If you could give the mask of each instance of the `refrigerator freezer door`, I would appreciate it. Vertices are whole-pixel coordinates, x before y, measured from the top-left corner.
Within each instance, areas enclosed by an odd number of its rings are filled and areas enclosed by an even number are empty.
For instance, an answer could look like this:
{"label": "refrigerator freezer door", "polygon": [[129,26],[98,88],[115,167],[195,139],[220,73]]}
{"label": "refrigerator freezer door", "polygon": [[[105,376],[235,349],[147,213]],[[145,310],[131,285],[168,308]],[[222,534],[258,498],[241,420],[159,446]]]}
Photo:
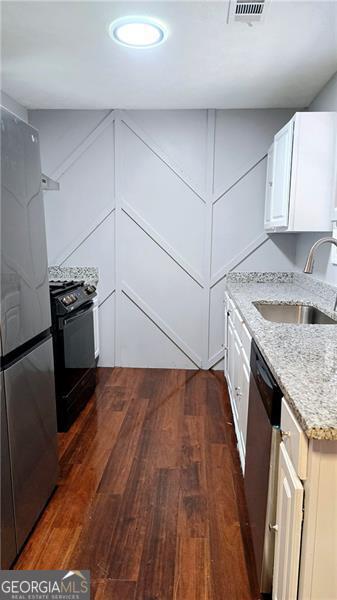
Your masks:
{"label": "refrigerator freezer door", "polygon": [[34,129],[4,109],[1,109],[1,329],[2,355],[4,356],[50,327],[51,323],[48,278],[48,268],[43,199],[41,188],[41,174],[38,132]]}
{"label": "refrigerator freezer door", "polygon": [[55,401],[52,342],[50,338],[21,359],[4,371],[5,388],[7,409],[9,440],[13,485],[17,545],[19,551],[53,490],[56,484],[57,474],[56,405]]}
{"label": "refrigerator freezer door", "polygon": [[1,529],[0,552],[0,569],[9,569],[10,565],[14,562],[17,553],[16,544],[14,514],[12,487],[9,452],[8,439],[7,419],[5,398],[4,389],[3,372],[0,373],[1,401]]}

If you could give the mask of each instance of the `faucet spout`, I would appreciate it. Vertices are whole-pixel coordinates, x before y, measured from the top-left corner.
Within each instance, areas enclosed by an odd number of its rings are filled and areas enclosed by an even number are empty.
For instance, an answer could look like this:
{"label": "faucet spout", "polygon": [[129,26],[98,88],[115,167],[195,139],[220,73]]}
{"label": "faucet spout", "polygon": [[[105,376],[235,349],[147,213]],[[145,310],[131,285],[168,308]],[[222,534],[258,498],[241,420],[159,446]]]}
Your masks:
{"label": "faucet spout", "polygon": [[313,272],[314,261],[314,257],[316,249],[322,245],[328,243],[332,244],[336,246],[337,246],[337,239],[332,237],[324,237],[315,242],[309,252],[305,266],[303,272],[309,274]]}

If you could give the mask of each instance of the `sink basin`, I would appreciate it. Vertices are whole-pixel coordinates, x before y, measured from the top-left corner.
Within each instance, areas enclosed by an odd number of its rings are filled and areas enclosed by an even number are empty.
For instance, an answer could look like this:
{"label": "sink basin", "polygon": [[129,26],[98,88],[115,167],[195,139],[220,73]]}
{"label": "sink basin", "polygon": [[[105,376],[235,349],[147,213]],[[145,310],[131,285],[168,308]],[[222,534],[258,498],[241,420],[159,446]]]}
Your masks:
{"label": "sink basin", "polygon": [[337,321],[333,319],[318,309],[309,305],[299,304],[294,305],[292,304],[268,304],[261,302],[256,302],[254,305],[263,317],[267,320],[278,323],[299,324],[333,324],[337,325]]}

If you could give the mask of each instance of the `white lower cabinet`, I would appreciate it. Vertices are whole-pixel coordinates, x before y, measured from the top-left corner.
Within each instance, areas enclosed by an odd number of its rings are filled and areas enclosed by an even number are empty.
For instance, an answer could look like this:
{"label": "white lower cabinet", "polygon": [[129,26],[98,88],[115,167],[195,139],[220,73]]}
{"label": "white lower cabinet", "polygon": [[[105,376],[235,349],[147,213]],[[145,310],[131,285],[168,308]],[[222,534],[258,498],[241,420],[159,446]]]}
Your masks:
{"label": "white lower cabinet", "polygon": [[249,362],[247,362],[245,357],[243,357],[241,372],[241,385],[240,408],[240,414],[239,419],[243,446],[245,449],[246,445],[247,422],[248,416],[249,392],[250,373],[250,369]]}
{"label": "white lower cabinet", "polygon": [[250,373],[250,351],[251,337],[246,329],[240,316],[232,301],[227,296],[225,304],[226,305],[225,320],[225,347],[226,351],[225,360],[225,372],[233,415],[242,470],[244,471],[247,423]]}
{"label": "white lower cabinet", "polygon": [[[324,440],[308,439],[287,402],[283,397],[281,411],[281,438],[278,471],[276,522],[271,524],[275,532],[275,545],[272,600],[337,600],[337,440]],[[232,299],[226,294],[225,307],[225,370],[242,468],[244,472],[247,421],[249,397],[250,355],[251,338]]]}
{"label": "white lower cabinet", "polygon": [[94,334],[95,356],[96,361],[98,359],[99,355],[99,310],[98,295],[94,298],[93,303],[93,312]]}
{"label": "white lower cabinet", "polygon": [[273,598],[276,600],[296,600],[297,596],[299,564],[301,540],[302,519],[303,515],[303,486],[296,473],[282,441],[280,445],[278,482],[277,499],[277,509],[275,531],[275,548],[273,582]]}

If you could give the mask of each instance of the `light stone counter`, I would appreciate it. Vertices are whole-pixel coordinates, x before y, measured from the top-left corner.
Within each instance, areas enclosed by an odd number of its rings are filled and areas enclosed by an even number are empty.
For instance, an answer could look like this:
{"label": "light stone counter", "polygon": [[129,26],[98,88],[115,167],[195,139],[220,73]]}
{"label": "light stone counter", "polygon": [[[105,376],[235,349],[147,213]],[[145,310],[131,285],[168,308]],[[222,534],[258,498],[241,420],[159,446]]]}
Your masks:
{"label": "light stone counter", "polygon": [[337,289],[314,279],[312,276],[298,273],[232,273],[227,276],[227,291],[235,303],[252,336],[260,349],[269,367],[299,422],[309,438],[332,440],[337,440],[337,325],[303,325],[274,323],[264,319],[253,303],[259,301],[271,303],[305,303],[316,307],[337,320],[337,314],[333,309]]}
{"label": "light stone counter", "polygon": [[98,268],[94,267],[79,266],[73,267],[54,266],[50,266],[48,270],[49,276],[49,280],[71,280],[80,281],[84,280],[85,283],[92,284],[97,286],[99,278],[98,272]]}

